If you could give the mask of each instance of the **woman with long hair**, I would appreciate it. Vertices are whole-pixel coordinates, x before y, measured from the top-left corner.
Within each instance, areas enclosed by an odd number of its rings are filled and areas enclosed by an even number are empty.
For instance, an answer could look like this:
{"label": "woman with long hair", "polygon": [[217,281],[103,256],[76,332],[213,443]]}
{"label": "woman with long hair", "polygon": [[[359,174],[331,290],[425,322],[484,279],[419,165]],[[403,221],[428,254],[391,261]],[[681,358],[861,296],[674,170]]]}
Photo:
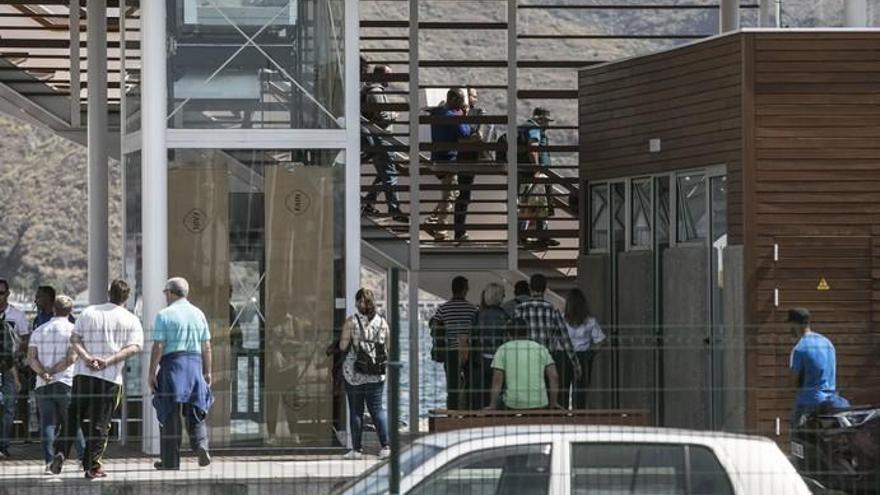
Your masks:
{"label": "woman with long hair", "polygon": [[567,331],[582,371],[580,378],[576,379],[569,366],[561,373],[560,380],[561,397],[560,403],[563,408],[568,409],[570,402],[574,409],[587,409],[587,392],[589,387],[592,362],[595,354],[600,348],[606,337],[597,320],[591,313],[586,297],[580,289],[573,289],[567,294],[564,314],[564,318]]}
{"label": "woman with long hair", "polygon": [[357,312],[345,321],[338,348],[347,355],[343,364],[343,374],[350,416],[350,433],[352,441],[352,450],[345,455],[346,459],[359,459],[363,457],[362,438],[365,405],[375,424],[381,447],[379,458],[385,458],[390,455],[387,418],[383,403],[383,397],[385,378],[385,366],[387,359],[387,347],[389,343],[389,327],[385,319],[377,314],[374,293],[368,289],[360,289],[356,294],[356,302]]}

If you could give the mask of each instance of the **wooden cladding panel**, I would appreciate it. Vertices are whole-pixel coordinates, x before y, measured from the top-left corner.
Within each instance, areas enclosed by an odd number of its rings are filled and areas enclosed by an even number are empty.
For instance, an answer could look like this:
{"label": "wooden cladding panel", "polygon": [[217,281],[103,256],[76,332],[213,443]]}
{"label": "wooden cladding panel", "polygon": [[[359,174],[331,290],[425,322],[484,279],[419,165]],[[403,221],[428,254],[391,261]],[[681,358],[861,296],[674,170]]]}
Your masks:
{"label": "wooden cladding panel", "polygon": [[[727,165],[730,186],[729,197],[728,227],[734,243],[740,242],[743,220],[741,203],[743,183],[739,177],[742,141],[742,81],[739,62],[742,56],[741,41],[736,37],[725,37],[653,55],[587,69],[579,74],[580,163],[581,177],[590,180],[642,175],[723,164]],[[662,151],[649,154],[648,140],[660,138]]]}
{"label": "wooden cladding panel", "polygon": [[[838,351],[838,385],[843,394],[855,402],[876,401],[879,397],[880,372],[875,364],[880,345],[874,335],[876,322],[880,321],[880,266],[875,263],[880,250],[880,163],[880,88],[876,83],[880,68],[876,54],[880,47],[880,36],[868,33],[754,33],[755,109],[754,134],[756,180],[753,224],[756,235],[753,267],[757,280],[752,321],[761,322],[760,336],[765,339],[751,396],[756,404],[756,424],[763,434],[773,431],[776,417],[788,418],[794,394],[787,382],[788,354],[793,343],[783,323],[784,309],[796,304],[811,308],[816,329],[831,338]],[[779,244],[782,251],[779,262],[772,259],[772,244]],[[832,290],[818,291],[819,278],[825,278]],[[773,306],[774,289],[780,289],[781,307]]]}

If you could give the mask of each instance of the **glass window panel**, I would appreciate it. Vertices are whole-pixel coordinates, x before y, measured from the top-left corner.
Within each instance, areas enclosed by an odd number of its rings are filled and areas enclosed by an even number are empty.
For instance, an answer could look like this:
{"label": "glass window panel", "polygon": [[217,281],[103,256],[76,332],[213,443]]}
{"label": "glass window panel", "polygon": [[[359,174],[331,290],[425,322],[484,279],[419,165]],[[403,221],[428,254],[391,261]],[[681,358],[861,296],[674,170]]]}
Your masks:
{"label": "glass window panel", "polygon": [[690,174],[677,177],[677,205],[678,209],[677,216],[677,242],[687,242],[707,239],[709,226],[707,217],[706,178],[701,174]]}
{"label": "glass window panel", "polygon": [[344,430],[344,412],[327,377],[332,363],[323,352],[327,342],[332,341],[342,321],[335,302],[344,294],[344,164],[340,150],[171,150],[169,153],[169,272],[189,278],[193,302],[205,312],[211,327],[214,356],[214,393],[216,401],[209,420],[216,432],[214,444],[222,446],[268,442],[291,446],[324,447],[335,445],[334,430]]}
{"label": "glass window panel", "polygon": [[342,127],[344,108],[344,0],[173,0],[174,10],[169,12],[168,29],[171,38],[169,60],[169,128],[307,128],[334,129]]}
{"label": "glass window panel", "polygon": [[612,197],[611,205],[612,211],[612,242],[616,249],[623,250],[625,246],[624,241],[626,220],[625,197],[625,183],[611,183]]}
{"label": "glass window panel", "polygon": [[733,495],[733,490],[727,473],[711,450],[702,446],[689,446],[690,472],[690,479],[691,493],[695,495]]}
{"label": "glass window panel", "polygon": [[727,235],[727,180],[726,176],[711,177],[712,234],[711,238],[714,244]]}
{"label": "glass window panel", "polygon": [[590,443],[592,444],[572,444],[571,471],[571,493],[575,495],[610,494],[659,495],[670,495],[685,494],[684,447],[671,445]]}
{"label": "glass window panel", "polygon": [[631,186],[631,244],[635,247],[651,247],[652,221],[652,214],[651,181],[649,178],[644,180],[632,181]]}
{"label": "glass window panel", "polygon": [[467,454],[432,475],[409,493],[413,495],[443,495],[450,494],[463,495],[492,494],[501,493],[515,495],[543,495],[549,493],[551,449],[549,445],[522,445],[484,450]]}
{"label": "glass window panel", "polygon": [[656,201],[655,224],[656,222],[655,241],[658,244],[668,244],[669,240],[669,228],[670,190],[668,177],[658,177],[655,181]]}
{"label": "glass window panel", "polygon": [[590,246],[591,249],[608,249],[608,234],[610,215],[610,210],[608,202],[608,184],[590,186],[590,213],[591,217]]}

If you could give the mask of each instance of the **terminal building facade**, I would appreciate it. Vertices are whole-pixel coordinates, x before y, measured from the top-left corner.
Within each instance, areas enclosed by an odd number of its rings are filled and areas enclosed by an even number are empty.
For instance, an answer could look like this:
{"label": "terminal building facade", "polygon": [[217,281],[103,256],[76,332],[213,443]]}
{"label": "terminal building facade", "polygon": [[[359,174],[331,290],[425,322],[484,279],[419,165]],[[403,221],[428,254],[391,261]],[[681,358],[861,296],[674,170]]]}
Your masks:
{"label": "terminal building facade", "polygon": [[[92,302],[101,302],[107,283],[107,154],[120,159],[123,172],[123,275],[136,286],[132,307],[148,327],[165,304],[162,289],[168,276],[184,276],[192,286],[192,301],[204,310],[213,330],[215,403],[209,421],[212,444],[219,448],[259,447],[324,448],[345,443],[345,404],[331,375],[332,359],[324,353],[353,309],[362,267],[403,269],[408,286],[408,382],[420,384],[419,289],[445,295],[454,273],[469,276],[474,301],[487,281],[510,284],[536,272],[549,276],[556,297],[575,285],[589,292],[616,345],[597,366],[596,388],[591,407],[648,408],[655,424],[738,430],[768,429],[780,398],[757,394],[743,398],[742,387],[755,385],[763,375],[732,379],[730,362],[764,367],[767,355],[727,354],[712,348],[692,358],[713,382],[678,382],[661,367],[664,349],[627,347],[627,326],[656,326],[665,304],[664,267],[698,261],[699,271],[680,272],[679,285],[689,287],[705,310],[696,322],[686,311],[675,315],[682,327],[745,324],[752,313],[735,313],[731,287],[751,287],[749,252],[773,244],[749,245],[743,227],[749,205],[742,193],[754,182],[738,168],[743,159],[734,150],[700,161],[656,164],[652,153],[631,168],[604,147],[616,131],[593,119],[600,111],[636,112],[639,102],[586,94],[593,90],[628,91],[602,81],[643,62],[631,61],[583,72],[578,89],[575,71],[612,60],[615,52],[549,49],[567,38],[587,43],[609,38],[640,45],[632,51],[646,54],[744,26],[774,27],[771,0],[749,6],[726,0],[678,7],[708,15],[714,28],[708,33],[532,33],[553,2],[499,1],[493,20],[431,19],[425,2],[409,0],[402,18],[374,9],[380,18],[363,18],[360,0],[72,0],[69,7],[62,2],[9,2],[3,9],[2,46],[45,50],[39,54],[2,53],[0,109],[89,146],[89,291]],[[480,165],[474,185],[469,242],[455,244],[429,237],[422,222],[443,191],[427,156],[438,147],[419,133],[433,118],[408,109],[424,107],[429,94],[454,82],[429,80],[437,68],[465,70],[461,82],[500,104],[478,122],[502,127],[524,122],[533,106],[551,106],[556,114],[553,145],[554,166],[545,171],[557,212],[546,233],[562,245],[538,254],[518,246],[517,165],[517,140],[508,140],[506,162]],[[388,141],[405,169],[399,186],[404,210],[421,212],[405,226],[360,217],[360,195],[370,187],[372,165],[361,164],[360,55],[395,68],[386,81],[403,86],[387,109],[402,112]],[[158,430],[145,380],[150,341],[141,360],[132,360],[126,376],[126,398],[117,423],[120,440],[158,451]],[[454,36],[502,34],[492,42],[506,48],[506,59],[422,60],[419,47],[440,32]],[[690,50],[726,56],[707,60],[682,52],[737,81],[741,79],[739,38],[721,38]],[[61,85],[35,77],[27,57],[70,62]],[[846,0],[845,24],[866,26],[868,5],[862,0]],[[52,33],[53,22],[70,26],[69,40],[50,39],[49,33],[16,40],[15,28]],[[409,430],[419,430],[421,387],[409,387]],[[573,87],[550,87],[543,83],[548,73],[565,73]],[[699,390],[690,395],[662,397],[663,384]],[[675,69],[663,65],[672,55],[659,55],[655,73]],[[631,374],[621,362],[648,363]],[[82,94],[88,94],[88,123],[81,112]],[[577,7],[620,13],[611,5]],[[659,139],[659,150],[670,150],[675,141]],[[757,404],[764,399],[776,402],[759,412]],[[619,311],[625,305],[637,305],[645,311]],[[711,255],[730,242],[724,258]],[[81,62],[87,63],[88,85],[80,72]],[[677,7],[655,5],[656,15]],[[766,369],[780,370],[776,355]],[[686,402],[698,405],[687,412],[678,406]],[[708,394],[724,385],[730,392]],[[753,299],[749,308],[768,302]]]}

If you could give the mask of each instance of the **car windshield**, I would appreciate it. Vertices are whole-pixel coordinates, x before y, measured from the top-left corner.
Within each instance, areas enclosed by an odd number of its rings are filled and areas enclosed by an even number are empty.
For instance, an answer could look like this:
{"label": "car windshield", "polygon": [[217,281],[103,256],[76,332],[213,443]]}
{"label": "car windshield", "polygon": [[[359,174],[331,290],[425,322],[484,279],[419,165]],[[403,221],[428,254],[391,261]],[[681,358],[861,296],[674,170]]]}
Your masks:
{"label": "car windshield", "polygon": [[[387,493],[389,489],[390,463],[386,460],[372,468],[363,475],[351,486],[340,493],[344,495],[378,495]],[[412,473],[415,469],[440,452],[443,449],[437,446],[420,443],[416,443],[400,452],[400,463],[401,479]]]}

